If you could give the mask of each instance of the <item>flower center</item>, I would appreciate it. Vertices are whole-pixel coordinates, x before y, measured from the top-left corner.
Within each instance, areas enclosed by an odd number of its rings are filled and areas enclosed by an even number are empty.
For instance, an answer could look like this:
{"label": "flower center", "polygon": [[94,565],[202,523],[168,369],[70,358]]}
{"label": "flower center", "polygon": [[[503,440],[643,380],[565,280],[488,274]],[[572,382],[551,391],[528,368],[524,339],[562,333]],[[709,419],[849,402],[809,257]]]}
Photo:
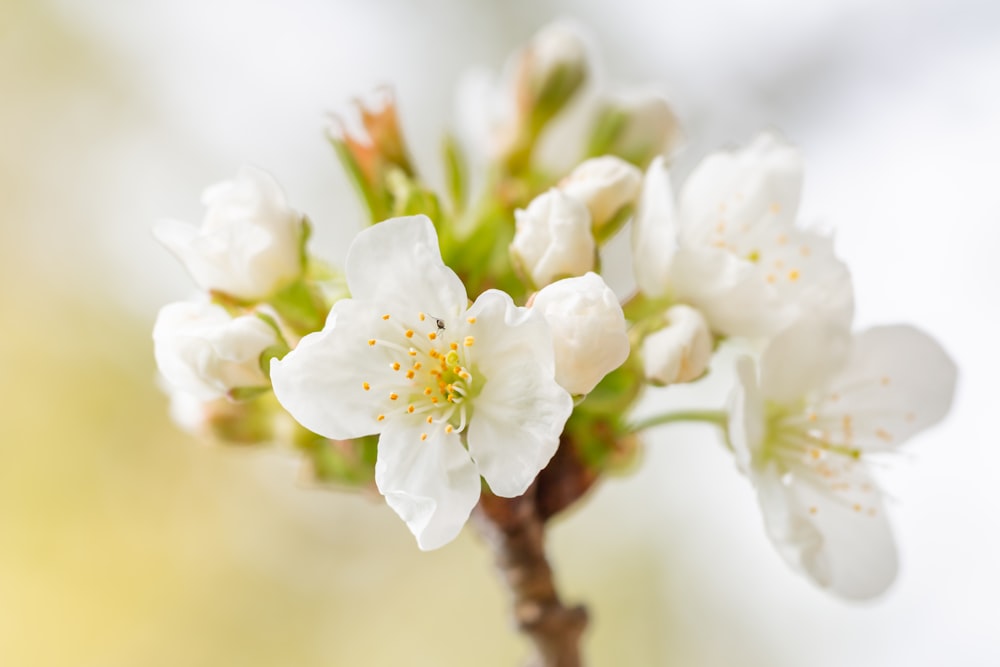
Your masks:
{"label": "flower center", "polygon": [[463,322],[453,322],[421,312],[414,316],[385,314],[381,318],[388,327],[380,327],[383,336],[369,339],[368,345],[373,354],[380,354],[387,365],[387,371],[363,383],[362,390],[373,393],[378,406],[377,421],[383,423],[395,418],[421,422],[427,427],[421,430],[420,440],[426,440],[432,435],[461,433],[466,427],[470,414],[470,399],[476,386],[471,360],[475,337],[467,334],[477,319],[468,316]]}

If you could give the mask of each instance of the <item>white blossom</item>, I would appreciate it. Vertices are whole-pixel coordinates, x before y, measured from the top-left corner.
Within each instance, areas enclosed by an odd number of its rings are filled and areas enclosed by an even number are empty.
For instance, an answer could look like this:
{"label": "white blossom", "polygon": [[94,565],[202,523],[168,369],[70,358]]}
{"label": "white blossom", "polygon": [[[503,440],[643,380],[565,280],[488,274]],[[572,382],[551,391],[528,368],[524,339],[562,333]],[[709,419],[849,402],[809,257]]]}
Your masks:
{"label": "white blossom", "polygon": [[543,314],[552,332],[555,347],[556,381],[573,395],[588,394],[606,374],[620,366],[628,357],[630,347],[624,315],[616,296],[599,275],[589,271],[585,276],[564,279],[548,285],[535,295],[530,307]]}
{"label": "white blossom", "polygon": [[802,182],[802,167],[798,151],[772,135],[764,134],[742,150],[712,154],[695,169],[682,188],[679,207],[675,208],[670,180],[662,159],[654,161],[648,170],[635,221],[633,240],[636,278],[641,290],[649,296],[662,296],[698,308],[715,331],[726,335],[754,337],[770,336],[805,314],[836,320],[848,327],[853,313],[853,292],[847,267],[834,256],[832,239],[794,226]]}
{"label": "white blossom", "polygon": [[155,237],[182,262],[198,286],[205,290],[221,292],[236,298],[250,301],[261,300],[297,277],[302,271],[301,245],[304,231],[303,215],[289,207],[282,189],[268,173],[245,165],[240,170],[236,179],[220,183],[205,190],[201,200],[208,210],[200,227],[174,220],[161,221],[154,228]]}
{"label": "white blossom", "polygon": [[941,420],[951,407],[957,372],[953,362],[934,340],[910,326],[879,326],[850,338],[838,324],[812,319],[797,323],[775,337],[761,359],[759,384],[752,361],[745,356],[738,363],[740,383],[731,397],[729,436],[740,466],[756,488],[768,534],[785,560],[822,587],[846,598],[870,598],[884,591],[894,579],[897,568],[896,550],[879,492],[867,469],[870,458],[895,450],[911,436]]}
{"label": "white blossom", "polygon": [[526,209],[515,210],[516,229],[510,248],[513,260],[528,277],[534,286],[541,287],[563,277],[583,275],[594,267],[596,245],[591,229],[591,217],[583,202],[556,189],[552,189],[531,201]]}
{"label": "white blossom", "polygon": [[632,204],[639,193],[642,181],[642,172],[632,164],[612,155],[607,155],[586,160],[576,167],[558,186],[561,191],[584,202],[590,212],[592,224],[595,229],[599,229],[611,221],[619,211]]}
{"label": "white blossom", "polygon": [[713,338],[704,317],[695,309],[685,305],[674,305],[665,312],[667,326],[649,334],[642,340],[641,355],[646,378],[656,383],[665,385],[692,381],[702,376],[707,369],[713,353]]}
{"label": "white blossom", "polygon": [[269,381],[259,364],[262,351],[277,343],[277,335],[272,327],[256,316],[246,315],[234,318],[221,306],[202,301],[169,303],[160,310],[153,329],[154,353],[160,373],[173,388],[203,401],[224,396],[233,389],[248,387],[266,387]]}
{"label": "white blossom", "polygon": [[310,430],[335,440],[380,433],[374,481],[392,509],[405,521],[422,549],[438,548],[456,537],[479,498],[481,474],[496,495],[511,497],[522,494],[555,453],[563,427],[572,409],[572,397],[556,382],[552,337],[544,318],[528,309],[517,307],[506,293],[488,289],[469,307],[466,291],[458,276],[443,264],[433,224],[424,216],[391,219],[360,232],[348,252],[345,271],[352,298],[337,301],[323,330],[306,336],[290,354],[272,362],[271,373],[276,397],[298,422]]}

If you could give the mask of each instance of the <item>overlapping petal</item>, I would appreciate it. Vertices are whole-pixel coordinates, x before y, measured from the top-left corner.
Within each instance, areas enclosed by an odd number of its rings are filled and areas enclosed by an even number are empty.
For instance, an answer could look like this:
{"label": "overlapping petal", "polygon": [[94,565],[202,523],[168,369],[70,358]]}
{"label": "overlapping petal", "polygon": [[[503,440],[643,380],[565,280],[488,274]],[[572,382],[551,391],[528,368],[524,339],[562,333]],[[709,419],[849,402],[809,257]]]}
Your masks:
{"label": "overlapping petal", "polygon": [[469,450],[483,476],[497,495],[510,497],[522,494],[556,451],[562,429],[572,410],[572,398],[554,379],[555,368],[554,353],[547,324],[539,314],[515,306],[508,295],[489,290],[478,299],[468,313],[486,326],[477,327],[477,371],[488,378],[476,400],[468,437]]}
{"label": "overlapping petal", "polygon": [[479,499],[480,487],[479,474],[457,434],[446,435],[442,432],[424,441],[420,441],[420,427],[414,425],[388,428],[380,435],[375,473],[376,484],[390,506],[404,521],[417,539],[418,545],[422,550],[436,549],[453,540],[461,530]]}
{"label": "overlapping petal", "polygon": [[464,285],[456,274],[443,263],[435,230],[431,222],[425,215],[389,219],[377,224],[357,236],[348,253],[345,264],[348,286],[353,299],[376,303],[387,312],[399,312],[418,309],[437,318],[452,319],[464,311],[469,303]]}

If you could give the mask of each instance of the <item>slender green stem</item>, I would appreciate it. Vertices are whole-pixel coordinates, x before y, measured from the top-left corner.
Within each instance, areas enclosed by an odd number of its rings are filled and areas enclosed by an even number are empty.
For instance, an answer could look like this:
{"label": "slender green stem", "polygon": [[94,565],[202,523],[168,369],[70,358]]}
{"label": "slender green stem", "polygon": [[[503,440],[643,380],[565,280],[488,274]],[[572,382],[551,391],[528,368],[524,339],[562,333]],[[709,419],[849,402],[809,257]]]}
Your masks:
{"label": "slender green stem", "polygon": [[632,425],[630,429],[633,433],[665,424],[677,422],[703,422],[715,425],[724,430],[727,428],[728,420],[727,414],[721,410],[691,410],[666,413],[647,418]]}

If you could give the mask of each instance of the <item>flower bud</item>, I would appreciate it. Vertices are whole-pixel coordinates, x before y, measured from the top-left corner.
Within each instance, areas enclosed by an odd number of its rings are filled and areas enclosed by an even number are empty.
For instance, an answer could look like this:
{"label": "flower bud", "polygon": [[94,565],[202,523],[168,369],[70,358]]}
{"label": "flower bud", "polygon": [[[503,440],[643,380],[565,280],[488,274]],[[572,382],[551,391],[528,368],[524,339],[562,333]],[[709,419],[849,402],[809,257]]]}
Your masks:
{"label": "flower bud", "polygon": [[553,188],[531,201],[526,209],[515,210],[516,228],[510,251],[514,262],[537,288],[546,285],[561,277],[581,275],[593,268],[595,259],[595,243],[591,230],[591,219],[587,207],[580,201]]}
{"label": "flower bud", "polygon": [[667,326],[646,336],[643,341],[641,351],[645,375],[652,382],[665,385],[692,381],[703,375],[707,368],[712,355],[713,339],[705,319],[699,311],[686,305],[676,305],[667,310],[666,315],[668,322]]}
{"label": "flower bud", "polygon": [[585,276],[560,280],[547,286],[537,293],[532,302],[532,310],[540,311],[548,322],[554,340],[556,363],[556,381],[570,393],[579,395],[588,393],[610,372],[622,365],[629,355],[629,343],[624,316],[616,296],[599,275],[589,271]]}
{"label": "flower bud", "polygon": [[348,173],[361,193],[369,210],[371,222],[377,222],[399,213],[397,204],[399,183],[405,181],[410,184],[416,184],[416,175],[400,125],[394,96],[390,88],[384,87],[376,92],[374,101],[355,100],[360,119],[361,132],[349,132],[340,116],[332,115],[327,135]]}
{"label": "flower bud", "polygon": [[633,204],[640,190],[643,175],[639,169],[619,158],[609,155],[588,159],[575,168],[558,186],[562,192],[584,202],[590,212],[595,235],[606,238],[611,234],[606,234],[603,229],[618,218],[622,222],[620,214],[626,208]]}
{"label": "flower bud", "polygon": [[304,266],[301,248],[305,232],[305,223],[302,215],[288,206],[283,192],[275,180],[266,172],[244,165],[235,180],[223,182],[205,190],[202,199],[207,211],[201,227],[174,220],[160,221],[153,230],[156,238],[182,262],[198,286],[206,290],[220,292],[238,299],[250,301],[262,300],[300,275]]}
{"label": "flower bud", "polygon": [[261,367],[261,355],[268,348],[278,344],[277,335],[273,328],[258,317],[250,315],[233,318],[220,306],[205,302],[178,302],[163,307],[160,311],[153,329],[154,351],[159,370],[171,387],[202,400],[220,398],[237,389],[267,387],[270,382]]}
{"label": "flower bud", "polygon": [[548,118],[558,112],[580,87],[585,79],[588,67],[586,49],[578,33],[566,24],[553,23],[540,30],[532,39],[521,54],[517,84],[517,94],[519,102],[528,108],[532,114]]}
{"label": "flower bud", "polygon": [[669,154],[679,141],[680,133],[678,120],[665,99],[659,94],[640,91],[608,101],[598,114],[590,139],[587,155],[596,156],[608,154],[617,156],[640,168],[644,168],[656,156]]}

